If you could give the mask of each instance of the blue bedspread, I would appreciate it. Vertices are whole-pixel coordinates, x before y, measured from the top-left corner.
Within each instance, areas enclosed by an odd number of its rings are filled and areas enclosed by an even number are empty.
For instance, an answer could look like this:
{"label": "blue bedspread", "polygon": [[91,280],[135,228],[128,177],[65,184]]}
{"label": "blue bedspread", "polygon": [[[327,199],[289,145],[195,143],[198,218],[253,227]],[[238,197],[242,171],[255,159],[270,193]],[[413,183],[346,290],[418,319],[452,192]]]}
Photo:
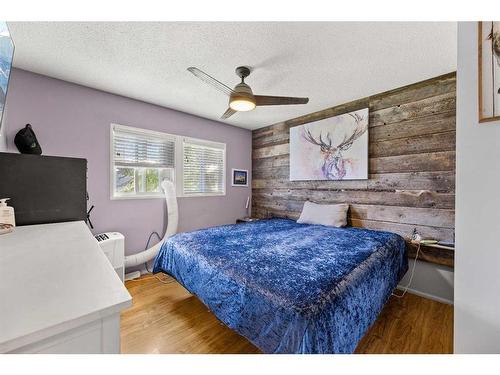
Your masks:
{"label": "blue bedspread", "polygon": [[401,237],[392,233],[353,228],[337,228],[315,225],[301,224],[285,219],[272,219],[245,224],[228,225],[174,235],[164,243],[155,261],[154,272],[164,272],[170,274],[195,295],[225,324],[247,338],[265,353],[352,353],[360,340],[377,317],[391,293],[408,268],[405,243]]}

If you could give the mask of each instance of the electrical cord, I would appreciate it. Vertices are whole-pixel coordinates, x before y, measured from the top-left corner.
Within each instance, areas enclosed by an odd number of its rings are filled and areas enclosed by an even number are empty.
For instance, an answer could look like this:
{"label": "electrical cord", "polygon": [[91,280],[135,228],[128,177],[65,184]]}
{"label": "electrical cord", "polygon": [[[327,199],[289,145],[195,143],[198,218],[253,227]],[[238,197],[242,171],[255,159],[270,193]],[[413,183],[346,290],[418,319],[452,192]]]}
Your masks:
{"label": "electrical cord", "polygon": [[127,284],[129,282],[133,282],[146,281],[150,279],[156,279],[162,283],[165,284],[170,284],[174,282],[175,280],[167,275],[164,276],[167,276],[163,279],[161,278],[157,275],[152,275],[148,277],[143,277],[136,279],[127,280]]}
{"label": "electrical cord", "polygon": [[418,258],[421,246],[421,244],[422,243],[418,242],[418,245],[414,262],[408,283],[407,284],[404,288],[403,286],[403,292],[402,294],[398,294],[393,292],[392,295],[393,296],[397,298],[403,298],[411,285],[415,270],[416,264],[416,262]]}
{"label": "electrical cord", "polygon": [[169,277],[163,280],[157,275],[154,275],[155,278],[159,281],[164,284],[170,284],[174,282],[175,280],[173,278]]}
{"label": "electrical cord", "polygon": [[[147,280],[151,278],[155,278],[162,283],[167,284],[171,284],[174,280],[170,278],[171,279],[167,281],[167,279],[163,280],[157,275],[151,273],[153,272],[148,267],[148,262],[145,262],[144,264],[147,272],[153,276],[150,277],[133,280],[131,281],[138,281]],[[148,249],[153,235],[157,236],[159,241],[163,240],[162,239],[158,233],[159,232],[154,231],[149,235],[145,248],[146,251]]]}
{"label": "electrical cord", "polygon": [[[153,235],[155,235],[157,236],[159,241],[161,241],[161,238],[158,232],[154,231],[149,235],[145,248],[146,251],[149,247],[150,242]],[[147,262],[144,263],[146,269],[148,273],[152,273],[152,270],[149,270]]]}

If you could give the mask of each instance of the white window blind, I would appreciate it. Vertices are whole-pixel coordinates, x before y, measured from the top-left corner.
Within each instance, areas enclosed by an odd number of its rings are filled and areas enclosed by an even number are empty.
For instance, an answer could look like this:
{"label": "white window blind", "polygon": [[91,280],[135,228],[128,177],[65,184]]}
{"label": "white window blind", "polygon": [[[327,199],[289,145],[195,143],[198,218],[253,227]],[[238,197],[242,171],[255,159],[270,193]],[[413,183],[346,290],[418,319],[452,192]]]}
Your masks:
{"label": "white window blind", "polygon": [[225,194],[225,145],[219,144],[205,143],[201,141],[193,141],[186,139],[183,143],[183,191],[184,195],[220,195]]}
{"label": "white window blind", "polygon": [[112,198],[162,197],[161,182],[165,179],[174,181],[175,177],[176,137],[168,134],[113,124],[112,129],[112,141],[111,145],[112,159],[112,189],[111,194]]}
{"label": "white window blind", "polygon": [[145,167],[168,168],[174,168],[175,164],[175,139],[170,139],[164,136],[156,135],[154,133],[146,134],[115,127],[114,132],[114,161],[117,166]]}
{"label": "white window blind", "polygon": [[198,196],[225,195],[226,161],[226,145],[221,143],[169,134],[155,131],[115,124],[111,124],[110,161],[111,165],[110,174],[111,199],[163,198],[161,182],[166,179],[174,182],[178,196]]}

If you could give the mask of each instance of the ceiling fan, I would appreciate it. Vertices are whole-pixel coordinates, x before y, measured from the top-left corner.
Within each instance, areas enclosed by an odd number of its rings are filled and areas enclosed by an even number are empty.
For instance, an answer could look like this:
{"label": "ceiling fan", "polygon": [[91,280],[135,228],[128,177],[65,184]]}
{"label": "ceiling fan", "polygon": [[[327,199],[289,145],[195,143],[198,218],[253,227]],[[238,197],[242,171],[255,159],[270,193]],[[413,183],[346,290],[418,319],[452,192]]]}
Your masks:
{"label": "ceiling fan", "polygon": [[244,79],[250,75],[250,68],[244,66],[236,67],[236,74],[241,78],[241,82],[232,89],[206,73],[195,67],[189,67],[187,70],[197,77],[225,94],[229,96],[229,107],[221,117],[221,119],[226,119],[235,113],[253,110],[257,106],[280,105],[307,104],[310,98],[274,96],[270,96],[254,95],[249,85],[244,82]]}

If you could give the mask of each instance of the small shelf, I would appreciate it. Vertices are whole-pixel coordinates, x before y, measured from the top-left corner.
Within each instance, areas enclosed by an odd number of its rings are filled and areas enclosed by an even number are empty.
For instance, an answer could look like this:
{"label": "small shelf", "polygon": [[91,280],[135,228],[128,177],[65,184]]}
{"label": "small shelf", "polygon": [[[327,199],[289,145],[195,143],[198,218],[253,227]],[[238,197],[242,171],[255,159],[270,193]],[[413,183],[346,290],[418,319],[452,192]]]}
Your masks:
{"label": "small shelf", "polygon": [[455,248],[450,246],[446,246],[438,244],[421,244],[421,246],[430,247],[441,249],[453,251],[455,250]]}
{"label": "small shelf", "polygon": [[[454,249],[455,248],[436,244],[421,244],[418,259],[421,261],[437,264],[453,268],[454,266]],[[407,241],[408,257],[410,259],[415,259],[418,247],[418,245]]]}
{"label": "small shelf", "polygon": [[244,218],[238,218],[236,221],[236,223],[245,223],[254,222],[260,220],[259,218],[250,217],[246,217]]}

